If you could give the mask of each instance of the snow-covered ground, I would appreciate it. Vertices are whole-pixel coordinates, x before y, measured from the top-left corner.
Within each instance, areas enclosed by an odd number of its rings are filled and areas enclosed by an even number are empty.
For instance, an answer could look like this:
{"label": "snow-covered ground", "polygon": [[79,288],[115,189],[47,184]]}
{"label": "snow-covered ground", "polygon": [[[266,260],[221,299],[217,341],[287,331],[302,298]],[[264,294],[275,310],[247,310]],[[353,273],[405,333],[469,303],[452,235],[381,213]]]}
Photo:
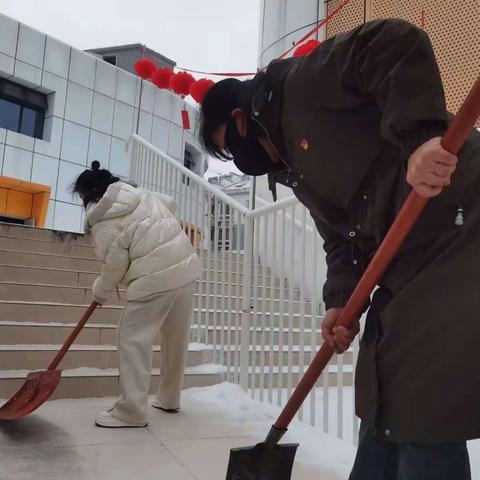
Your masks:
{"label": "snow-covered ground", "polygon": [[[62,400],[47,402],[37,413],[15,422],[0,422],[0,479],[5,480],[100,480],[130,480],[133,476],[143,480],[173,479],[178,480],[224,480],[230,448],[249,445],[262,441],[280,410],[278,406],[252,399],[236,385],[225,383],[216,386],[186,390],[183,397],[183,410],[177,415],[167,414],[151,409],[148,429],[118,430],[100,429],[93,427],[93,417],[111,405],[114,399],[108,398],[76,400]],[[300,443],[292,480],[347,480],[355,454],[351,433],[346,431],[344,441],[336,438],[337,411],[332,388],[329,411],[331,435],[323,433],[321,425],[314,427],[298,421],[293,424],[283,441]],[[480,480],[480,441],[470,443],[473,480]],[[352,423],[347,391],[345,397],[345,426]],[[316,395],[315,406],[321,412],[322,395]],[[310,411],[311,406],[307,405],[305,415]]]}
{"label": "snow-covered ground", "polygon": [[[337,388],[330,388],[328,394],[328,435],[324,434],[322,422],[324,413],[323,408],[325,400],[322,389],[317,389],[316,395],[306,400],[303,410],[303,422],[295,421],[285,437],[285,441],[290,441],[300,443],[297,459],[303,463],[316,466],[325,476],[317,478],[332,479],[347,479],[354,459],[356,449],[353,444],[354,427],[353,414],[353,388],[344,387],[343,392],[343,415],[339,415]],[[213,406],[212,410],[219,411],[233,422],[240,424],[255,435],[265,435],[270,425],[280,412],[278,405],[278,391],[273,392],[273,405],[268,403],[268,392],[264,394],[264,402],[249,398],[239,387],[231,384],[224,384],[202,389],[191,389],[186,392],[186,396],[191,396],[201,403],[208,403]],[[469,442],[469,448],[473,480],[480,480],[480,440]],[[283,389],[280,394],[280,398],[283,403],[287,400],[287,390]],[[310,420],[316,416],[317,427],[310,426]],[[344,440],[337,439],[337,435],[341,435]],[[260,398],[258,391],[254,397]],[[343,421],[339,423],[339,416]]]}

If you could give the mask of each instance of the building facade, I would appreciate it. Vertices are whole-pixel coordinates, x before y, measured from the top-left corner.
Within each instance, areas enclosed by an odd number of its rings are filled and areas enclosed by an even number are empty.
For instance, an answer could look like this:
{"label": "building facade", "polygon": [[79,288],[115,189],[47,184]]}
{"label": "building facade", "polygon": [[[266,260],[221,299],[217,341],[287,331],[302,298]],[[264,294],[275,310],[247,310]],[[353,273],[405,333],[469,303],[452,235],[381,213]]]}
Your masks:
{"label": "building facade", "polygon": [[250,209],[250,187],[251,177],[248,175],[237,174],[232,172],[232,173],[211,177],[208,180],[209,183],[215,186],[244,206]]}
{"label": "building facade", "polygon": [[[95,159],[120,177],[128,177],[129,171],[128,140],[133,133],[137,133],[158,148],[202,176],[206,169],[206,160],[194,136],[196,115],[196,109],[169,91],[158,89],[146,81],[141,89],[141,80],[130,73],[88,53],[81,51],[0,13],[0,217],[30,218],[36,216],[35,198],[42,193],[48,198],[44,225],[37,221],[37,225],[60,230],[78,232],[82,231],[83,209],[78,198],[72,194],[71,187],[76,177]],[[185,107],[190,111],[191,130],[182,129],[181,110]]]}
{"label": "building facade", "polygon": [[171,71],[176,66],[175,62],[153,50],[152,50],[141,44],[131,44],[119,46],[91,49],[85,51],[109,63],[133,74],[135,74],[134,67],[135,62],[144,57],[150,58],[160,68],[169,68]]}

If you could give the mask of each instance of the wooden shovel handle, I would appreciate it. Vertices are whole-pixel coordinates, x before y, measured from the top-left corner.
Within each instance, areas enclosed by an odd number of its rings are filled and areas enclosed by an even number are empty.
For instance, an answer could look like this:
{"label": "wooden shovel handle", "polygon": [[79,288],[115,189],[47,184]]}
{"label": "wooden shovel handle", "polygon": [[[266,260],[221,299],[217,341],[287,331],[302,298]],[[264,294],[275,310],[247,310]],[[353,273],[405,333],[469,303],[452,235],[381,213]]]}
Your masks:
{"label": "wooden shovel handle", "polygon": [[97,302],[93,301],[76,326],[64,344],[61,349],[57,354],[52,362],[48,368],[47,371],[55,370],[83,328],[95,310],[99,305]]}
{"label": "wooden shovel handle", "polygon": [[[369,265],[360,280],[337,321],[337,325],[341,325],[350,329],[361,314],[363,307],[386,270],[427,203],[428,199],[420,196],[412,190]],[[332,357],[334,353],[333,349],[324,343],[317,354],[290,398],[273,427],[281,431],[286,429]],[[472,131],[480,114],[480,77],[476,82],[453,122],[443,137],[441,142],[444,149],[456,155]]]}

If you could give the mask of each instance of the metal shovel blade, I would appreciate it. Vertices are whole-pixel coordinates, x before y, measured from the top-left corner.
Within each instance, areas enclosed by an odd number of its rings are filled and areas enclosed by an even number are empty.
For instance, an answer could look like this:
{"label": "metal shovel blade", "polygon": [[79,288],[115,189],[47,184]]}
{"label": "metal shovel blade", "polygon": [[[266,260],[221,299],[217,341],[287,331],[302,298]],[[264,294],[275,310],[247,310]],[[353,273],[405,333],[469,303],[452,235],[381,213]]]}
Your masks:
{"label": "metal shovel blade", "polygon": [[226,480],[290,480],[294,461],[298,444],[283,444],[270,447],[266,446],[265,443],[260,443],[255,446],[250,447],[236,448],[231,450]]}
{"label": "metal shovel blade", "polygon": [[49,371],[32,372],[27,375],[24,385],[20,389],[9,401],[0,408],[0,420],[14,420],[29,414],[34,411],[44,403],[51,395],[55,390],[60,380],[61,374],[61,370],[47,370]]}

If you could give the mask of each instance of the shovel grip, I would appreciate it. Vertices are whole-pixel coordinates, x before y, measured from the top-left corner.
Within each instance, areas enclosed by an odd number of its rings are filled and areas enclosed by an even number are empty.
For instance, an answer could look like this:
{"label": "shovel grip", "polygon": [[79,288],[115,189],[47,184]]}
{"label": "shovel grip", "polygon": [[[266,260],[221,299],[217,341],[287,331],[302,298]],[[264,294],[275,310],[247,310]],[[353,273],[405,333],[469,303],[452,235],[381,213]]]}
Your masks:
{"label": "shovel grip", "polygon": [[47,371],[55,370],[83,328],[95,310],[99,305],[97,302],[93,301],[76,326],[48,368]]}
{"label": "shovel grip", "polygon": [[[427,203],[428,199],[420,196],[412,190],[388,232],[345,306],[336,324],[351,328],[356,320],[360,317],[363,307],[386,270]],[[318,352],[275,423],[274,428],[280,430],[286,429],[334,354],[334,350],[324,343]],[[443,137],[441,143],[444,149],[455,155],[458,153],[474,127],[476,122],[480,115],[480,78],[477,80],[454,120]]]}

